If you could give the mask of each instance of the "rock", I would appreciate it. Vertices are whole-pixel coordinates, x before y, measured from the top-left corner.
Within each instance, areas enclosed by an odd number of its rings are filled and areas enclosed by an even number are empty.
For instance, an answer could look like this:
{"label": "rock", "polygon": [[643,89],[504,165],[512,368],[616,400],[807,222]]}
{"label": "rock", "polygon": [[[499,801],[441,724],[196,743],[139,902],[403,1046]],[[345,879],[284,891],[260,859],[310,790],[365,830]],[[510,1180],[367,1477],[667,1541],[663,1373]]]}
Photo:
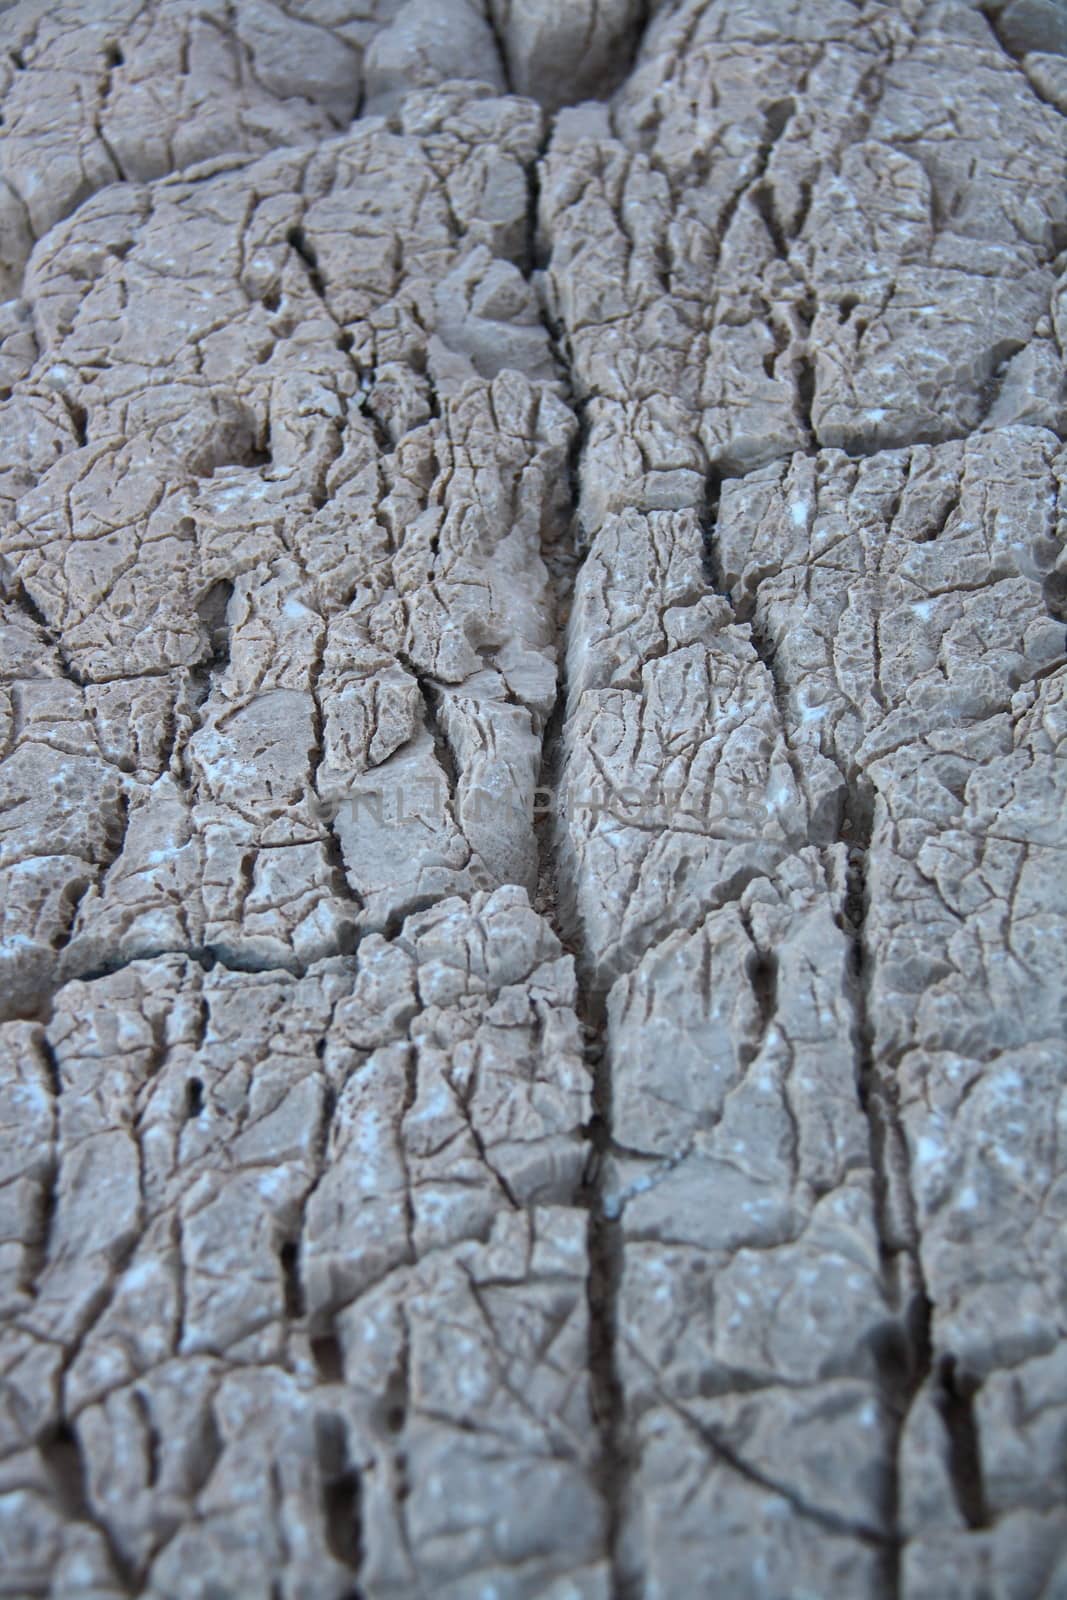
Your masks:
{"label": "rock", "polygon": [[389,26],[376,35],[368,52],[366,66],[367,113],[386,114],[396,108],[411,89],[430,87],[449,80],[469,79],[486,83],[497,89],[504,88],[504,75],[492,33],[478,5],[467,0],[406,0]]}
{"label": "rock", "polygon": [[161,1600],[691,1600],[1059,1596],[1067,1582],[1063,1309],[1067,561],[1064,524],[1067,165],[1060,5],[959,0],[681,0],[676,4],[387,0],[98,7],[24,0],[4,12],[0,380],[0,1546],[10,1595]]}
{"label": "rock", "polygon": [[1014,53],[1021,55],[1034,51],[1067,55],[1067,9],[1057,0],[1009,0],[1008,4],[995,10],[997,30],[1006,47]]}
{"label": "rock", "polygon": [[498,34],[503,41],[510,86],[516,93],[533,96],[550,110],[595,98],[604,99],[617,86],[632,58],[642,23],[642,6],[638,0],[546,0],[534,6],[519,0],[489,0],[489,11]]}

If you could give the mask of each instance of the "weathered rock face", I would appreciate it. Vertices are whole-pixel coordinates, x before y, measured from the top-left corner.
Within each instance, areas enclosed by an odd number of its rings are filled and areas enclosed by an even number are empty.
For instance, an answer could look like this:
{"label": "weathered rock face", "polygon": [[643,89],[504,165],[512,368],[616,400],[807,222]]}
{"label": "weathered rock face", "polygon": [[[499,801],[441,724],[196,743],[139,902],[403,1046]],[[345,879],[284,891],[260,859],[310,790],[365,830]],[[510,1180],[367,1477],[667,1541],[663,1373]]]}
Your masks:
{"label": "weathered rock face", "polygon": [[693,1600],[1024,1600],[1067,1595],[1067,695],[1066,690],[1067,10],[1056,0],[658,0],[316,0],[111,6],[26,0],[0,14],[0,718],[0,1593],[18,1600]]}

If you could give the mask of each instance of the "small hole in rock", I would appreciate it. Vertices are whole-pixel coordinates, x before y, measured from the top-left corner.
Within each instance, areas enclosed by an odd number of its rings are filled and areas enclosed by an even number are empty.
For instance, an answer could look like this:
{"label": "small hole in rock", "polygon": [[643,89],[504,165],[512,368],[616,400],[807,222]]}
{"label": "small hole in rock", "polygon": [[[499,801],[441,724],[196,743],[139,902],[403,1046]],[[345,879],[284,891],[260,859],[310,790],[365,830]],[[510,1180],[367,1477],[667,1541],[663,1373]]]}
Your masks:
{"label": "small hole in rock", "polygon": [[768,139],[773,142],[780,138],[790,118],[796,113],[796,103],[792,98],[788,97],[775,102],[766,108],[764,115]]}
{"label": "small hole in rock", "polygon": [[86,1519],[88,1515],[85,1469],[80,1443],[70,1424],[64,1420],[40,1442],[40,1453],[51,1478],[56,1500],[64,1513],[73,1519]]}
{"label": "small hole in rock", "polygon": [[335,1558],[351,1570],[358,1571],[362,1560],[361,1491],[359,1475],[355,1469],[349,1469],[324,1485],[323,1494],[328,1545]]}
{"label": "small hole in rock", "polygon": [[229,636],[228,607],[234,593],[234,585],[227,579],[218,579],[208,589],[197,603],[197,613],[209,639],[213,664],[217,666],[227,662],[229,651]]}
{"label": "small hole in rock", "polygon": [[282,1274],[286,1315],[293,1320],[299,1320],[304,1314],[304,1296],[300,1270],[299,1245],[295,1240],[287,1240],[280,1246],[279,1257]]}
{"label": "small hole in rock", "polygon": [[84,407],[74,402],[68,402],[68,412],[75,436],[76,441],[79,446],[84,446],[87,441],[87,413]]}
{"label": "small hole in rock", "polygon": [[311,1341],[311,1352],[320,1380],[326,1383],[339,1383],[344,1381],[344,1365],[342,1348],[335,1334],[328,1334]]}

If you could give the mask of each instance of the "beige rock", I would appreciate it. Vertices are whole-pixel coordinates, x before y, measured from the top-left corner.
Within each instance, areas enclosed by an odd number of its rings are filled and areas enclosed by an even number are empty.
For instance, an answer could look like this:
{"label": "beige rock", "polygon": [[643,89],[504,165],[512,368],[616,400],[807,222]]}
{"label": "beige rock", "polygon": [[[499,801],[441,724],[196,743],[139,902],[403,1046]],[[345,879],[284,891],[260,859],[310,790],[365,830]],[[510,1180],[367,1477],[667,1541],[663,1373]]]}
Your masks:
{"label": "beige rock", "polygon": [[1052,0],[574,0],[307,0],[113,6],[19,0],[0,19],[0,1371],[0,1594],[27,1600],[653,1600],[1030,1600],[1067,1594],[1064,1311],[1067,556],[1064,519],[1067,188],[1063,8]]}
{"label": "beige rock", "polygon": [[534,5],[518,0],[488,0],[489,13],[502,44],[510,86],[516,93],[533,96],[550,109],[596,97],[603,98],[614,88],[630,64],[647,9],[639,0],[546,0]]}
{"label": "beige rock", "polygon": [[[573,963],[518,889],[439,906],[408,921],[395,943],[368,937],[356,958],[322,962],[304,977],[208,970],[177,956],[130,964],[111,976],[64,986],[49,1025],[6,1024],[5,1119],[5,1306],[29,1350],[67,1343],[71,1356],[50,1387],[49,1413],[12,1417],[24,1450],[40,1450],[43,1516],[67,1509],[52,1481],[64,1450],[80,1476],[85,1520],[102,1531],[116,1571],[161,1594],[198,1594],[197,1585],[241,1569],[248,1592],[266,1593],[280,1564],[289,1590],[343,1595],[362,1559],[377,1593],[423,1585],[458,1595],[493,1562],[509,1594],[588,1567],[585,1594],[602,1589],[603,1514],[592,1471],[596,1445],[588,1410],[585,1214],[577,1208],[590,1091],[573,1010]],[[510,1478],[515,1502],[491,1548],[461,1528]],[[25,1587],[49,1581],[48,1542]],[[555,1507],[561,1495],[570,1508],[566,1536]]]}
{"label": "beige rock", "polygon": [[409,90],[433,86],[446,81],[468,79],[504,89],[504,75],[492,32],[479,6],[471,0],[404,0],[391,24],[375,36],[367,55],[367,113],[386,114],[398,107]]}

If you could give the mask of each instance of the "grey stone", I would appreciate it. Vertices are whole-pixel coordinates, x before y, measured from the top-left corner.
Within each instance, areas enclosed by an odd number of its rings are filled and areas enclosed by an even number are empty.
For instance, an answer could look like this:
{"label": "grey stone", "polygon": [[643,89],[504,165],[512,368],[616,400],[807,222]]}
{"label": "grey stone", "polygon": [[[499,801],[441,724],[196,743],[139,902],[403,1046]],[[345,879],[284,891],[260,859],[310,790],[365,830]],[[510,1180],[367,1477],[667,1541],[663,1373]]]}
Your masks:
{"label": "grey stone", "polygon": [[1062,6],[954,0],[292,1],[17,4],[2,13],[0,188],[0,1592],[17,1600],[653,1600],[1026,1600],[1067,1595],[1067,1372],[1064,1353],[1067,530],[1064,523],[1067,170]]}

